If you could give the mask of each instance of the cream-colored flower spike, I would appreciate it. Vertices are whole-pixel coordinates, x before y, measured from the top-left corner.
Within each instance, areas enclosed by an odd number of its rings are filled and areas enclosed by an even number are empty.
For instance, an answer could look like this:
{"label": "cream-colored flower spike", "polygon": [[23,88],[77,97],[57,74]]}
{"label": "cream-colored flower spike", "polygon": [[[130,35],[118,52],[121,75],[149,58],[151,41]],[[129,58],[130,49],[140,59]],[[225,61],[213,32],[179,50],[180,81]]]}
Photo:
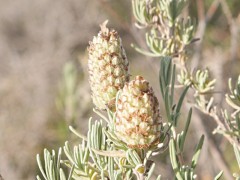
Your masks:
{"label": "cream-colored flower spike", "polygon": [[137,76],[136,78],[125,85],[123,89],[119,94],[117,102],[116,117],[116,124],[115,124],[117,136],[131,148],[141,148],[139,149],[147,148],[159,142],[160,133],[161,129],[161,119],[159,109],[159,104],[157,99],[154,94],[153,89],[149,86],[149,82],[147,82],[142,76]]}
{"label": "cream-colored flower spike", "polygon": [[90,83],[92,94],[93,101],[96,107],[103,110],[112,102],[116,102],[114,100],[119,89],[122,89],[125,83],[125,82],[129,80],[128,67],[128,61],[124,49],[123,49],[121,40],[117,32],[113,29],[109,30],[106,26],[108,21],[106,21],[100,26],[101,30],[98,34],[98,36],[93,38],[93,41],[89,43],[91,45],[88,47],[89,57],[88,65],[90,77]]}

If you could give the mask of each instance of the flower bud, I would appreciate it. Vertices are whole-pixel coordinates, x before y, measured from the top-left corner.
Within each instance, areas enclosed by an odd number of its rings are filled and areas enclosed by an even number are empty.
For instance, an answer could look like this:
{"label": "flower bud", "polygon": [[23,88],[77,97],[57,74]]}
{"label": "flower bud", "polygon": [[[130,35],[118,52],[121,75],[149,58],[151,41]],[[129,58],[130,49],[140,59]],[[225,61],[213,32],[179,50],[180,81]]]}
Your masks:
{"label": "flower bud", "polygon": [[159,104],[157,99],[153,92],[153,89],[149,85],[149,83],[140,76],[137,76],[136,78],[128,83],[126,83],[123,89],[119,94],[117,103],[116,108],[116,120],[115,125],[116,135],[131,148],[148,148],[153,145],[159,141],[161,126],[161,121],[159,109]]}
{"label": "flower bud", "polygon": [[93,41],[89,43],[90,45],[88,48],[89,55],[88,68],[89,68],[90,80],[89,79],[92,94],[92,98],[94,103],[96,107],[103,110],[107,108],[110,102],[113,102],[119,89],[122,89],[125,83],[125,82],[129,80],[128,67],[128,61],[124,49],[123,49],[121,40],[118,34],[115,30],[110,30],[106,27],[107,21],[105,21],[101,26],[101,30],[98,34],[98,36],[93,38]]}

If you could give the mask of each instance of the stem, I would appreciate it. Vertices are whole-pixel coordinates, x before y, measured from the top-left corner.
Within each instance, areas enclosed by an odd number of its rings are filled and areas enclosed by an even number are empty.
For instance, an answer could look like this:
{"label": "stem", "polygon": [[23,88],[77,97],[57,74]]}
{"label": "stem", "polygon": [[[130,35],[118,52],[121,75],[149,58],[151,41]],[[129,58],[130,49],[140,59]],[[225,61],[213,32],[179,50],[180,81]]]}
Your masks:
{"label": "stem", "polygon": [[180,165],[181,166],[185,165],[184,164],[184,160],[183,157],[182,152],[181,152],[177,154]]}
{"label": "stem", "polygon": [[138,180],[144,180],[144,175],[142,174],[138,173]]}

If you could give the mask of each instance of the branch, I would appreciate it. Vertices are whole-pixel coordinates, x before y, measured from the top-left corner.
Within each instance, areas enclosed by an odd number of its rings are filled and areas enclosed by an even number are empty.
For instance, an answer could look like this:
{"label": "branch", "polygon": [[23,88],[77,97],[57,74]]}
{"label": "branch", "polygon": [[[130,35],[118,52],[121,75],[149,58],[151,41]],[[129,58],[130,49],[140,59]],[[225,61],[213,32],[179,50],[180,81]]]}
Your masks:
{"label": "branch", "polygon": [[206,143],[208,144],[208,148],[212,156],[217,164],[218,168],[224,171],[224,175],[226,179],[232,180],[233,179],[232,174],[229,169],[227,164],[224,158],[224,157],[219,149],[216,144],[210,136],[205,126],[205,122],[203,122],[202,118],[200,118],[199,114],[196,114],[195,119],[193,122],[196,128],[197,127],[201,132],[199,135],[203,133],[206,137]]}
{"label": "branch", "polygon": [[[198,13],[199,23],[196,34],[196,38],[197,36],[200,40],[199,43],[197,43],[195,47],[195,51],[194,55],[192,59],[192,68],[194,68],[198,66],[198,63],[201,58],[202,50],[202,42],[205,32],[207,24],[211,18],[212,18],[216,11],[219,5],[220,1],[221,0],[214,0],[210,7],[209,8],[205,16],[201,14],[204,12],[204,4],[202,3],[203,0],[197,0],[198,4],[198,9],[200,9]],[[200,2],[198,2],[199,1],[202,1]]]}
{"label": "branch", "polygon": [[225,15],[229,25],[231,26],[232,22],[232,18],[233,20],[231,12],[225,0],[220,0],[221,5],[223,9],[223,12]]}
{"label": "branch", "polygon": [[[218,126],[224,131],[224,132],[228,130],[227,126],[225,125],[227,124],[222,123],[225,121],[218,116],[220,115],[217,115],[216,110],[211,110],[213,111],[208,112],[196,106],[197,110],[198,109],[205,114],[213,118]],[[240,143],[235,139],[229,135],[225,133],[221,134],[233,145],[235,144],[238,148],[239,150],[240,148]]]}

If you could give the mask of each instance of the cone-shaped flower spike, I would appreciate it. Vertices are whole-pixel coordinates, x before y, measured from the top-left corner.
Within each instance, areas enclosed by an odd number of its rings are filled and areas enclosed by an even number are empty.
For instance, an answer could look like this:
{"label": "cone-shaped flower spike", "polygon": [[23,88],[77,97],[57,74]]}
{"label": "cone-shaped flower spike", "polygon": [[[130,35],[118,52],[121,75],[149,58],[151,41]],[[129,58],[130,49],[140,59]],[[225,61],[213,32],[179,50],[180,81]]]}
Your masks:
{"label": "cone-shaped flower spike", "polygon": [[88,47],[89,57],[88,65],[90,77],[90,83],[93,101],[96,107],[103,110],[114,100],[119,89],[122,89],[125,83],[129,79],[128,68],[128,61],[124,49],[123,49],[121,40],[117,32],[113,29],[109,30],[106,26],[107,22],[106,20],[101,26],[101,30],[95,38],[90,42],[90,46]]}

